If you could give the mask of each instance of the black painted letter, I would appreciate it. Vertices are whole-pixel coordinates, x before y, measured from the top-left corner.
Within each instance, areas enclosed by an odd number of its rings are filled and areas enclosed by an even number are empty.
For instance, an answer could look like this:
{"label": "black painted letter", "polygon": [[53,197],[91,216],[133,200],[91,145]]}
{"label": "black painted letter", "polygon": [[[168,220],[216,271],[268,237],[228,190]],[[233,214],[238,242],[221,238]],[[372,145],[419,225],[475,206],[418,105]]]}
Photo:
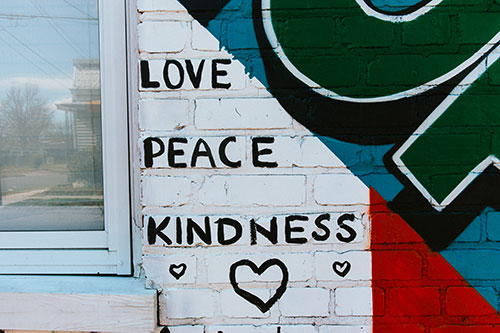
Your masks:
{"label": "black painted letter", "polygon": [[304,228],[302,227],[291,227],[291,222],[294,221],[307,221],[309,217],[305,216],[297,215],[293,215],[291,216],[287,216],[285,219],[285,239],[286,243],[293,244],[303,244],[307,242],[307,239],[303,237],[293,238],[292,235],[293,232],[304,232]]}
{"label": "black painted letter", "polygon": [[149,64],[147,60],[142,60],[140,63],[141,80],[141,84],[143,88],[156,88],[160,87],[160,83],[156,81],[150,81],[150,75]]}
{"label": "black painted letter", "polygon": [[221,143],[219,147],[219,156],[223,164],[229,167],[233,168],[237,168],[241,167],[241,161],[234,162],[229,160],[226,153],[226,148],[229,142],[236,142],[236,137],[232,136],[232,137],[225,138]]}
{"label": "black painted letter", "polygon": [[188,164],[184,163],[176,163],[175,160],[175,156],[182,156],[184,155],[184,151],[180,149],[175,149],[174,146],[175,143],[181,143],[185,144],[188,142],[186,138],[170,138],[168,144],[168,165],[173,168],[186,168]]}
{"label": "black painted letter", "polygon": [[228,74],[226,70],[219,70],[218,68],[218,64],[228,65],[232,63],[230,59],[214,59],[216,60],[212,60],[212,88],[223,88],[228,89],[231,87],[231,83],[221,83],[218,81],[218,77],[221,76],[227,76],[227,73]]}
{"label": "black painted letter", "polygon": [[[184,81],[184,70],[181,64],[176,60],[166,60],[163,72],[163,75],[166,86],[170,89],[177,89],[181,87],[183,85]],[[177,69],[179,73],[179,81],[178,83],[174,85],[170,80],[169,73],[169,68],[172,63]]]}
{"label": "black painted letter", "polygon": [[345,237],[340,232],[336,234],[338,240],[339,240],[346,243],[350,243],[351,242],[356,238],[357,234],[355,230],[350,226],[344,223],[344,221],[349,220],[347,221],[352,221],[356,220],[354,214],[343,214],[337,219],[337,223],[339,226],[341,228],[349,233],[349,236]]}
{"label": "black painted letter", "polygon": [[253,164],[255,167],[270,168],[275,168],[279,165],[275,162],[265,162],[259,160],[259,156],[264,155],[268,155],[272,154],[272,150],[268,148],[263,149],[259,151],[259,144],[270,144],[274,143],[274,137],[257,137],[252,139],[252,150]]}
{"label": "black painted letter", "polygon": [[[161,139],[149,137],[150,138],[146,138],[143,142],[144,148],[144,158],[145,168],[149,168],[153,166],[153,158],[160,156],[165,152],[165,148],[164,144]],[[153,142],[157,143],[159,145],[159,149],[157,152],[153,153]]]}

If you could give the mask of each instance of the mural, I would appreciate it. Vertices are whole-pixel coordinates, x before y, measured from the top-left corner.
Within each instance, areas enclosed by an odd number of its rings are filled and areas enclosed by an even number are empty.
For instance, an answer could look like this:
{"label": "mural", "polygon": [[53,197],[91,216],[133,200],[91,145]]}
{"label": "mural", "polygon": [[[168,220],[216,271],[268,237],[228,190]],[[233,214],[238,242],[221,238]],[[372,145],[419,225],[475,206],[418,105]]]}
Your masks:
{"label": "mural", "polygon": [[[224,0],[216,1],[178,0],[192,16],[217,38],[221,48],[234,56],[234,60],[163,61],[163,83],[152,80],[153,61],[141,61],[141,83],[144,88],[180,89],[187,79],[194,88],[203,87],[202,73],[208,64],[206,89],[228,89],[235,84],[228,73],[236,60],[245,66],[251,77],[256,78],[289,115],[313,133],[370,189],[370,204],[371,296],[374,332],[458,332],[459,325],[471,325],[463,332],[496,332],[499,324],[500,268],[490,263],[500,261],[500,150],[500,102],[500,4],[494,0],[457,1],[443,0],[335,0]],[[263,241],[276,245],[363,242],[363,228],[355,225],[363,219],[363,209],[353,209],[335,215],[331,213],[278,215],[266,217],[266,225],[258,224],[258,217],[212,216],[178,217],[148,216],[148,243],[153,246],[159,240],[169,245],[195,246],[194,235],[205,245],[241,245],[248,238],[251,246]],[[201,138],[173,138],[147,137],[143,142],[145,168],[152,168],[155,164],[176,168],[194,168],[202,158],[211,168],[244,168],[245,160],[229,153],[229,148],[241,144],[239,136],[227,136],[210,143]],[[229,281],[235,293],[264,314],[285,298],[293,273],[286,258],[272,257],[256,261],[249,257],[229,260]],[[275,137],[253,137],[249,151],[253,168],[281,168],[281,162],[272,160]],[[357,273],[359,261],[348,253],[344,256],[328,255],[328,282],[349,278]],[[273,270],[273,289],[264,296],[246,287],[237,277],[237,270],[259,277]],[[170,264],[169,272],[178,281],[190,268],[190,264]],[[178,147],[195,141],[188,163],[177,163],[177,157],[186,155]],[[174,66],[177,74],[173,82],[168,74]],[[338,221],[333,230],[330,221]]]}

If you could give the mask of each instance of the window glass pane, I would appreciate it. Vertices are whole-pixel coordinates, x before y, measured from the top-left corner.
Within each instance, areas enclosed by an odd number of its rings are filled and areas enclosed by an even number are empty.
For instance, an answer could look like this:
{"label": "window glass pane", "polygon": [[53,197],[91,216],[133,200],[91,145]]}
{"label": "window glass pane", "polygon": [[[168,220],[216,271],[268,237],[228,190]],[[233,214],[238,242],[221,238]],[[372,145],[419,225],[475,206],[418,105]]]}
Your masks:
{"label": "window glass pane", "polygon": [[13,1],[1,1],[0,14],[0,134],[0,230],[103,230],[103,187],[99,52],[98,0],[17,0]]}

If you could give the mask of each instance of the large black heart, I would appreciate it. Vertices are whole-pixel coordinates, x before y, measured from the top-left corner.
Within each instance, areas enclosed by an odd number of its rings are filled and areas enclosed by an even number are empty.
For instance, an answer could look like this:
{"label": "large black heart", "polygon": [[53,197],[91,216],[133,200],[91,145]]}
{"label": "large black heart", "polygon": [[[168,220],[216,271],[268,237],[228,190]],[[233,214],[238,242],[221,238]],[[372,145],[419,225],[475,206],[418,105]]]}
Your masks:
{"label": "large black heart", "polygon": [[[240,296],[255,306],[263,313],[267,312],[277,301],[282,296],[286,290],[289,277],[286,265],[281,261],[277,259],[271,259],[266,261],[258,268],[256,264],[249,260],[243,259],[231,265],[230,270],[230,281],[235,292]],[[282,279],[280,285],[270,299],[265,302],[253,294],[241,288],[236,280],[236,269],[241,266],[248,266],[252,271],[260,276],[271,266],[276,266],[280,268],[282,272]]]}

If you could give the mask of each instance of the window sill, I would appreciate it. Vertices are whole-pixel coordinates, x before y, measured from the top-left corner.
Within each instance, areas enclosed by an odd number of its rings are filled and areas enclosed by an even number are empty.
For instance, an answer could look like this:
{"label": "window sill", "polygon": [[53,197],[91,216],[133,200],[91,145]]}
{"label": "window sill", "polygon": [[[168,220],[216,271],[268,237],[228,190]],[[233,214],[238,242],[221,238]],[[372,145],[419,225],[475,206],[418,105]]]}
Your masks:
{"label": "window sill", "polygon": [[72,331],[115,332],[133,332],[142,333],[153,332],[156,326],[156,291],[145,289],[143,280],[126,277],[100,277],[56,276],[13,276],[0,276],[0,329],[7,330]]}

